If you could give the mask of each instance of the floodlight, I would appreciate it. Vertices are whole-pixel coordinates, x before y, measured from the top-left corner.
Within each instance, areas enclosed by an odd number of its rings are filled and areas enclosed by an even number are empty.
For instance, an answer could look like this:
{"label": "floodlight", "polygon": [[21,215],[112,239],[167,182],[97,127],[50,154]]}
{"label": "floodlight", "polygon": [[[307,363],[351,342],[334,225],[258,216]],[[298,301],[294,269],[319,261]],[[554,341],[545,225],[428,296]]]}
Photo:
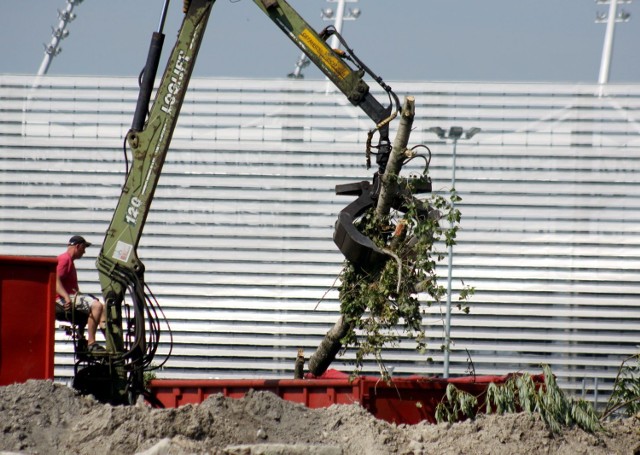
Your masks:
{"label": "floodlight", "polygon": [[445,137],[445,131],[440,127],[432,127],[427,131],[430,131],[436,134],[439,138],[444,139]]}
{"label": "floodlight", "polygon": [[477,127],[473,127],[466,131],[465,138],[468,139],[472,138],[474,135],[481,131],[481,129]]}
{"label": "floodlight", "polygon": [[462,137],[464,131],[462,127],[460,127],[454,126],[449,129],[449,132],[448,137],[451,139],[456,140]]}

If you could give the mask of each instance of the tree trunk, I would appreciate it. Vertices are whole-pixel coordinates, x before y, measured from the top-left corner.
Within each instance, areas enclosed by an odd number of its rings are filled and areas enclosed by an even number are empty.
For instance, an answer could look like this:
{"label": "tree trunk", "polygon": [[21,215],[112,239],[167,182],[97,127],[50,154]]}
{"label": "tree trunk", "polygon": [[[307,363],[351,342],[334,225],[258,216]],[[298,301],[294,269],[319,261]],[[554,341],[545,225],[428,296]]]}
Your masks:
{"label": "tree trunk", "polygon": [[408,142],[415,114],[415,101],[414,97],[406,97],[404,103],[401,113],[400,122],[396,136],[385,172],[381,177],[381,189],[376,208],[375,216],[378,222],[386,219],[389,214],[393,198],[396,196],[398,187],[397,182],[405,157],[405,152]]}
{"label": "tree trunk", "polygon": [[310,358],[308,364],[309,370],[313,375],[318,376],[322,375],[333,361],[340,350],[342,346],[341,340],[348,332],[351,326],[345,320],[344,316],[340,315],[338,321],[334,324],[333,328],[328,331],[323,340],[315,352]]}
{"label": "tree trunk", "polygon": [[[376,220],[383,220],[387,218],[391,207],[391,203],[397,192],[397,178],[402,167],[415,113],[415,101],[413,97],[406,97],[401,113],[400,123],[385,172],[381,177],[381,189],[376,208]],[[341,315],[338,320],[328,332],[314,354],[310,357],[308,365],[310,372],[316,376],[322,375],[329,367],[342,347],[341,341],[351,328],[351,324]]]}

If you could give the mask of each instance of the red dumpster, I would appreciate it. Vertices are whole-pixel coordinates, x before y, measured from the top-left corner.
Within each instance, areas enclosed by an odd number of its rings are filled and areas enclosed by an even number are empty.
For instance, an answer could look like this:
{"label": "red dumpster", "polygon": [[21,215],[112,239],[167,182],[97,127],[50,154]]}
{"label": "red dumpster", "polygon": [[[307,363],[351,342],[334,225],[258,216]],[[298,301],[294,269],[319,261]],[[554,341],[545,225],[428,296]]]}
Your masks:
{"label": "red dumpster", "polygon": [[6,385],[31,379],[54,379],[54,305],[56,282],[56,258],[0,256],[0,385]]}
{"label": "red dumpster", "polygon": [[[351,381],[347,374],[330,369],[322,378],[301,379],[259,380],[245,379],[227,380],[223,379],[209,380],[152,380],[149,387],[152,396],[165,407],[176,407],[187,404],[198,404],[205,400],[208,396],[218,394],[231,398],[241,398],[250,390],[271,392],[286,400],[306,405],[310,408],[320,408],[338,404],[349,404],[358,403],[379,419],[398,424],[414,424],[425,420],[435,424],[435,408],[445,395],[448,384],[453,384],[459,389],[478,396],[485,392],[490,383],[505,383],[512,375],[498,376],[473,376],[449,379],[422,377],[394,378],[389,384],[376,377],[358,377]],[[542,381],[541,377],[534,377],[535,381]]]}

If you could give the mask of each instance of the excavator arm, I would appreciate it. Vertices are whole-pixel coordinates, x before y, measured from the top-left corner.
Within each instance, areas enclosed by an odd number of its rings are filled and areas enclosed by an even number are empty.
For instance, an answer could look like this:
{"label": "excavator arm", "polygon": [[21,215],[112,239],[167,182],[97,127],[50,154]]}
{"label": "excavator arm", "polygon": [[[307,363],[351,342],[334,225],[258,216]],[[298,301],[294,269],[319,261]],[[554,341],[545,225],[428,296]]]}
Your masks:
{"label": "excavator arm", "polygon": [[[388,127],[390,121],[394,118],[399,106],[398,99],[389,87],[378,77],[373,74],[352,52],[347,53],[333,49],[325,42],[329,37],[338,32],[332,27],[327,27],[318,34],[285,0],[253,0],[267,15],[307,56],[334,84],[347,98],[353,105],[361,108],[375,123],[375,127],[380,133],[379,145],[385,147],[381,152],[381,160],[386,164],[390,150]],[[381,86],[394,100],[384,107],[370,92],[369,86],[363,79],[365,72],[375,79]],[[357,69],[353,69],[345,61],[349,58]],[[338,35],[339,39],[346,45],[342,37]]]}
{"label": "excavator arm", "polygon": [[[96,263],[107,313],[106,339],[112,391],[110,401],[116,403],[127,402],[143,392],[143,372],[150,366],[157,347],[158,335],[146,332],[157,328],[157,323],[149,324],[149,318],[155,317],[155,312],[149,310],[153,299],[145,291],[144,274],[145,268],[137,254],[137,249],[161,173],[207,23],[214,0],[192,0],[186,11],[175,45],[171,54],[151,109],[147,112],[164,37],[162,33],[168,0],[165,3],[159,29],[152,38],[146,66],[143,72],[140,92],[132,126],[126,137],[133,161]],[[133,318],[123,318],[123,303],[126,293],[130,295],[133,306]]]}
{"label": "excavator arm", "polygon": [[[335,243],[346,258],[358,266],[366,268],[370,264],[384,259],[385,253],[370,239],[361,233],[354,225],[354,221],[374,204],[380,192],[380,176],[384,174],[391,151],[391,145],[389,137],[389,124],[397,114],[400,104],[396,94],[356,56],[344,40],[333,27],[327,27],[318,34],[285,0],[253,0],[269,17],[305,54],[334,84],[354,106],[358,106],[370,117],[374,124],[367,137],[366,145],[367,167],[373,147],[371,143],[374,133],[378,132],[377,158],[378,170],[374,176],[372,185],[365,181],[339,186],[335,189],[338,195],[358,195],[358,199],[341,211],[336,222],[333,237]],[[363,79],[366,72],[389,96],[389,102],[385,107],[371,94],[369,85]],[[332,49],[325,41],[335,33],[339,40],[345,47],[345,51]],[[348,65],[349,60],[355,68]]]}
{"label": "excavator arm", "polygon": [[[211,10],[216,0],[184,0],[184,19],[150,110],[150,101],[164,37],[162,33],[169,0],[165,0],[158,31],[153,34],[146,64],[141,77],[141,87],[132,125],[125,138],[133,160],[96,263],[107,313],[107,354],[103,360],[101,372],[108,371],[108,379],[98,374],[86,374],[79,388],[91,394],[109,382],[108,401],[116,404],[134,401],[137,396],[144,393],[143,372],[149,368],[157,348],[159,335],[153,296],[145,290],[144,267],[137,254],[137,249],[166,157]],[[398,99],[388,86],[357,59],[351,50],[345,53],[331,49],[324,41],[336,31],[329,28],[317,34],[285,0],[253,0],[268,16],[340,90],[352,104],[359,107],[372,119],[374,126],[368,134],[367,153],[372,149],[371,140],[375,133],[380,134],[377,149],[378,175],[383,173],[390,153],[389,124],[399,108]],[[338,219],[334,240],[349,260],[366,262],[373,259],[376,248],[372,241],[361,234],[353,226],[353,219],[373,203],[378,191],[377,176],[372,187],[366,182],[349,185],[347,189],[338,190],[339,194],[360,194],[358,201],[345,209]],[[389,94],[389,103],[385,106],[375,99],[363,79],[366,72]],[[126,294],[131,298],[133,313],[124,304]]]}
{"label": "excavator arm", "polygon": [[[127,273],[142,277],[144,267],[137,255],[137,249],[177,121],[213,2],[209,0],[193,0],[184,18],[177,41],[169,60],[154,102],[145,123],[147,101],[144,80],[149,69],[148,64],[143,74],[143,84],[132,126],[126,137],[133,159],[133,165],[129,172],[104,241],[98,261],[98,268],[101,273],[103,292],[106,300],[111,300],[124,292],[124,286],[129,285],[129,280],[113,280],[114,270],[125,269]],[[155,53],[156,43],[163,39],[154,34],[151,47]],[[154,76],[148,76],[152,84]]]}

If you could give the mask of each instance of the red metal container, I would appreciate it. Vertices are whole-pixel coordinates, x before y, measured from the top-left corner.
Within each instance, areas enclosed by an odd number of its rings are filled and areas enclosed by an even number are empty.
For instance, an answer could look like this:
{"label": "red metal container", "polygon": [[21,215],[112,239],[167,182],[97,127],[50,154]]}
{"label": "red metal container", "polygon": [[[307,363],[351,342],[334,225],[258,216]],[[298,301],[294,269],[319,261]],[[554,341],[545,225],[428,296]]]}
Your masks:
{"label": "red metal container", "polygon": [[379,419],[398,424],[414,424],[425,420],[435,424],[435,408],[445,395],[448,384],[453,384],[459,389],[477,396],[483,394],[490,383],[504,383],[512,375],[498,376],[473,376],[449,379],[426,377],[395,378],[388,384],[376,377],[359,377],[350,382],[348,375],[330,369],[322,378],[310,379],[254,380],[247,379],[233,380],[152,380],[150,386],[151,394],[165,407],[177,407],[187,404],[197,404],[203,402],[208,396],[218,394],[231,398],[241,398],[250,390],[271,392],[286,400],[302,404],[310,408],[322,408],[337,404],[349,404],[358,403]]}
{"label": "red metal container", "polygon": [[0,385],[6,385],[31,379],[54,379],[54,330],[57,258],[0,256]]}
{"label": "red metal container", "polygon": [[[154,402],[165,407],[177,407],[187,404],[199,404],[211,395],[219,394],[231,398],[242,398],[249,390],[269,391],[286,400],[302,404],[310,408],[322,408],[337,404],[359,404],[379,419],[398,424],[413,424],[423,421],[435,422],[435,409],[445,395],[448,384],[453,384],[459,389],[480,397],[491,383],[503,384],[512,376],[473,376],[449,379],[422,377],[395,378],[388,384],[378,378],[363,376],[350,380],[347,374],[330,369],[320,378],[295,379],[185,380],[153,380],[149,387]],[[0,386],[32,379],[53,379],[55,285],[56,281],[56,258],[0,256]],[[543,383],[543,375],[534,377],[534,382]]]}

